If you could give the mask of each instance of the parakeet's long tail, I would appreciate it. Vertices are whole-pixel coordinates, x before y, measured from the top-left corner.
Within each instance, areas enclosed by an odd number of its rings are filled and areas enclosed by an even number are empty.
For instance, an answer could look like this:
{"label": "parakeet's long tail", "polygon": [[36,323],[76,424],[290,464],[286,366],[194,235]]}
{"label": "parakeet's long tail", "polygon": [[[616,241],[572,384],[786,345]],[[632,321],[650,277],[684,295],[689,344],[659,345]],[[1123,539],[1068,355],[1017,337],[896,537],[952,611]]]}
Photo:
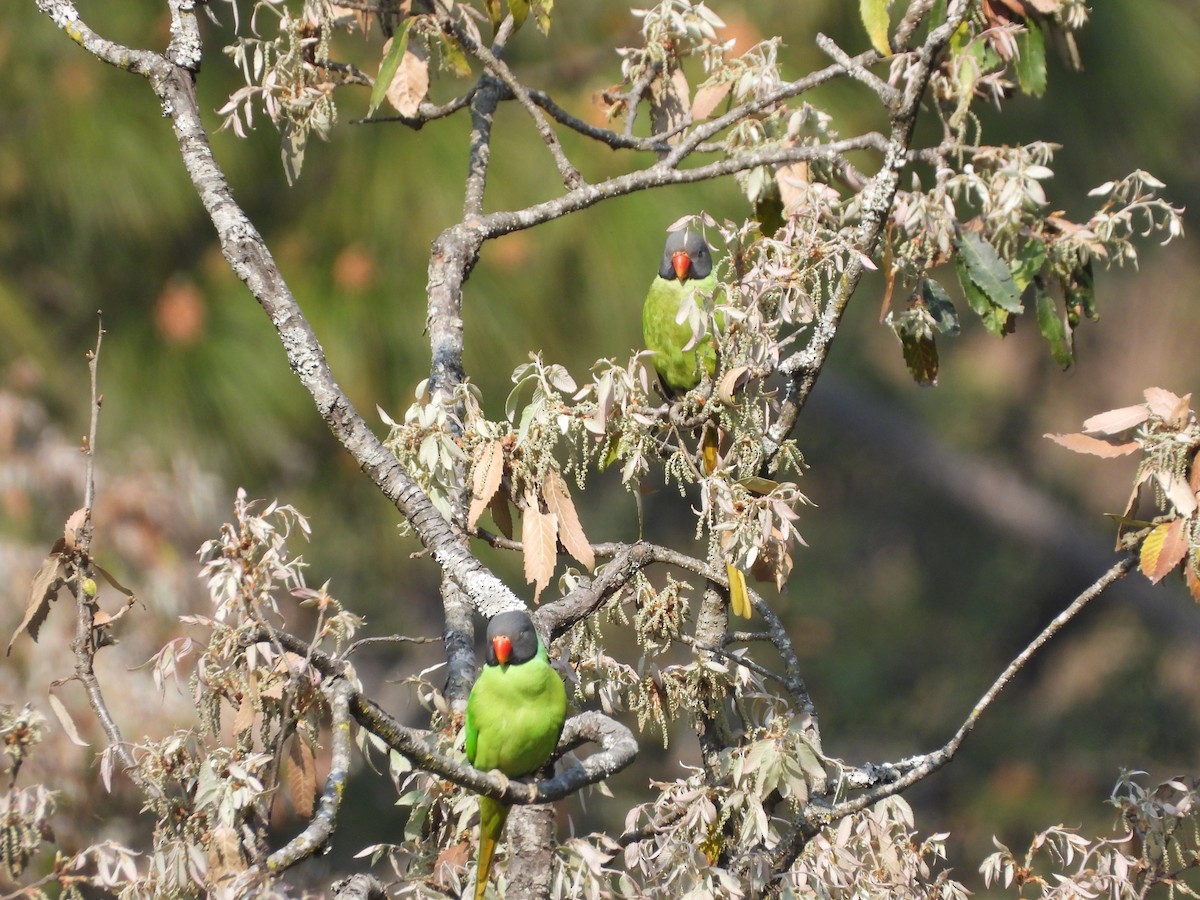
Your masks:
{"label": "parakeet's long tail", "polygon": [[486,892],[493,855],[511,806],[486,797],[480,797],[480,836],[477,863],[477,879],[474,896],[476,900],[484,900]]}

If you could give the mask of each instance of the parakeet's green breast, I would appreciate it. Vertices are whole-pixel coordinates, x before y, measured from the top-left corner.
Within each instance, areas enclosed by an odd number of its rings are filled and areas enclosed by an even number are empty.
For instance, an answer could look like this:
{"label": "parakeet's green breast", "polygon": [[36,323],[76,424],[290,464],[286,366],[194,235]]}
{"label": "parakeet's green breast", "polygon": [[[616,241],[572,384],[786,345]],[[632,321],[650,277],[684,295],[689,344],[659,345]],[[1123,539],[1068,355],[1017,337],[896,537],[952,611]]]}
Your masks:
{"label": "parakeet's green breast", "polygon": [[525,663],[484,667],[468,699],[467,712],[467,756],[475,767],[484,771],[497,769],[512,778],[530,774],[546,763],[556,746],[565,719],[566,697],[562,680],[550,665],[544,647],[539,647],[537,655]]}
{"label": "parakeet's green breast", "polygon": [[549,663],[546,651],[527,612],[509,611],[497,615],[489,622],[487,661],[468,698],[465,727],[466,751],[468,758],[476,768],[486,771],[496,768],[511,778],[531,774],[547,762],[555,748],[565,720],[566,696],[562,681]]}

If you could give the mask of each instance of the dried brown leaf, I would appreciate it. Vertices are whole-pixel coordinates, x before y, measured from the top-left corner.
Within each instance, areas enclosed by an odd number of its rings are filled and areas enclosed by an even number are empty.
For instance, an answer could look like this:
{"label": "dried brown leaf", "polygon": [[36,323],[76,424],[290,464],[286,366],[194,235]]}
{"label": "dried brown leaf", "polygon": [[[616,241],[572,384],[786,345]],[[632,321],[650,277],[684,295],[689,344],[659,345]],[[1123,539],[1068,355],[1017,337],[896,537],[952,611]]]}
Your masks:
{"label": "dried brown leaf", "polygon": [[716,387],[716,392],[719,400],[726,405],[734,405],[734,392],[749,380],[749,366],[741,365],[729,369],[723,374]]}
{"label": "dried brown leaf", "polygon": [[298,815],[304,818],[311,818],[314,813],[317,778],[314,754],[306,741],[298,735],[293,735],[289,745],[289,763],[287,767],[287,782],[291,802]]}
{"label": "dried brown leaf", "polygon": [[1044,434],[1045,437],[1074,452],[1085,453],[1106,458],[1111,458],[1131,454],[1139,448],[1137,441],[1114,442],[1078,433],[1070,434]]}
{"label": "dried brown leaf", "polygon": [[78,746],[84,747],[91,746],[80,735],[76,726],[70,714],[60,699],[55,694],[50,693],[48,699],[52,709],[70,740]]}
{"label": "dried brown leaf", "polygon": [[1177,420],[1182,410],[1186,411],[1191,395],[1182,398],[1170,391],[1155,386],[1144,390],[1144,396],[1150,412],[1167,422],[1178,424]]}
{"label": "dried brown leaf", "polygon": [[652,130],[655,136],[669,134],[668,143],[677,143],[681,138],[681,128],[687,121],[690,89],[686,77],[681,68],[675,68],[665,80],[661,75],[651,85],[650,97]]}
{"label": "dried brown leaf", "polygon": [[1190,487],[1187,481],[1171,473],[1159,471],[1154,476],[1166,497],[1178,513],[1185,518],[1195,513],[1197,509],[1197,502],[1195,493]]}
{"label": "dried brown leaf", "polygon": [[504,457],[503,446],[500,441],[493,441],[475,448],[472,475],[472,498],[468,514],[468,528],[474,528],[481,514],[489,505],[500,484],[504,468]]}
{"label": "dried brown leaf", "polygon": [[253,728],[256,712],[256,708],[250,697],[246,696],[242,700],[241,704],[237,707],[232,725],[233,733],[239,735],[244,734]]}
{"label": "dried brown leaf", "polygon": [[725,98],[729,93],[732,87],[732,82],[725,82],[717,84],[704,86],[698,89],[692,101],[691,114],[693,121],[698,122],[707,118]]}
{"label": "dried brown leaf", "polygon": [[1157,583],[1170,572],[1177,567],[1187,554],[1188,548],[1183,519],[1175,519],[1170,522],[1157,525],[1144,540],[1141,548],[1139,562],[1142,573],[1153,583]]}
{"label": "dried brown leaf", "polygon": [[64,529],[64,538],[65,544],[68,549],[77,549],[79,533],[82,528],[88,519],[89,511],[86,507],[81,507],[71,514],[66,522]]}
{"label": "dried brown leaf", "polygon": [[433,865],[433,876],[435,883],[445,889],[458,886],[460,882],[460,877],[466,868],[469,858],[470,848],[469,843],[464,841],[442,850],[438,855]]}
{"label": "dried brown leaf", "polygon": [[1149,417],[1150,411],[1146,403],[1112,410],[1092,416],[1083,423],[1083,432],[1114,435],[1144,423]]}
{"label": "dried brown leaf", "polygon": [[496,492],[490,500],[489,509],[494,523],[503,535],[511,540],[514,532],[511,510],[507,493],[502,490]]}
{"label": "dried brown leaf", "polygon": [[554,515],[541,512],[535,497],[528,496],[522,515],[522,536],[524,563],[524,571],[527,582],[535,586],[534,603],[539,602],[540,594],[549,583],[556,565],[557,529],[557,521]]}
{"label": "dried brown leaf", "polygon": [[417,115],[420,104],[426,97],[430,85],[429,68],[424,49],[419,42],[410,41],[393,78],[386,91],[386,97],[393,107],[403,116],[413,117]]}
{"label": "dried brown leaf", "polygon": [[543,489],[544,498],[548,511],[557,518],[558,530],[558,539],[570,555],[583,564],[588,571],[593,571],[595,566],[595,555],[583,530],[574,504],[566,484],[557,470],[552,468],[548,470]]}
{"label": "dried brown leaf", "polygon": [[5,654],[11,653],[11,649],[18,635],[23,631],[28,631],[32,639],[36,642],[39,629],[48,615],[51,602],[55,600],[67,574],[67,565],[64,553],[66,548],[64,539],[60,538],[55,543],[51,553],[46,556],[33,580],[29,598],[23,619],[11,637]]}

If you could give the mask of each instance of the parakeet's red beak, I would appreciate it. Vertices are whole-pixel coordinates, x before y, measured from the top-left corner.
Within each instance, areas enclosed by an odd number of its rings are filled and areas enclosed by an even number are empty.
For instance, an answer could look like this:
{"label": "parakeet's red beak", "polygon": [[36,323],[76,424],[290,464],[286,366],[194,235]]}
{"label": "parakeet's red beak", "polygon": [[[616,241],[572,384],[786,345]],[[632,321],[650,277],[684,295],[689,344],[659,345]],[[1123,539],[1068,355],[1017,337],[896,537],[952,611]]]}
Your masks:
{"label": "parakeet's red beak", "polygon": [[680,249],[675,251],[672,255],[672,265],[677,277],[681,281],[686,281],[691,268],[691,261],[688,253],[684,250]]}
{"label": "parakeet's red beak", "polygon": [[509,637],[504,635],[494,637],[492,642],[495,655],[499,663],[502,665],[508,664],[512,651],[512,643]]}

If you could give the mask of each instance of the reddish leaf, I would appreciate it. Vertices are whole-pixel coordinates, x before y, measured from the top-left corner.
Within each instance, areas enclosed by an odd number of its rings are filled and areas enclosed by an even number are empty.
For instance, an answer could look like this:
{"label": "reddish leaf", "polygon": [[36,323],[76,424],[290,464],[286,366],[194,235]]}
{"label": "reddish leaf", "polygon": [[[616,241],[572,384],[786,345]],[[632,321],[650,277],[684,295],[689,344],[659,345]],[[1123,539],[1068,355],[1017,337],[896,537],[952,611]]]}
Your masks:
{"label": "reddish leaf", "polygon": [[289,794],[293,807],[299,816],[310,819],[314,813],[317,777],[314,755],[307,742],[298,735],[293,735],[289,745],[289,764],[287,768],[287,779]]}
{"label": "reddish leaf", "polygon": [[527,497],[527,503],[522,515],[522,536],[524,563],[524,571],[527,582],[535,586],[534,603],[539,602],[540,593],[549,583],[555,569],[557,553],[557,521],[554,515],[541,512],[535,497]]}
{"label": "reddish leaf", "polygon": [[1184,568],[1185,576],[1185,581],[1190,592],[1194,600],[1200,603],[1200,573],[1198,573],[1194,562],[1190,558]]}
{"label": "reddish leaf", "polygon": [[488,507],[500,484],[504,468],[504,459],[503,446],[499,440],[478,446],[475,451],[472,474],[472,498],[468,514],[468,527],[473,529],[484,509]]}
{"label": "reddish leaf", "polygon": [[255,705],[249,696],[245,696],[237,708],[232,725],[233,734],[240,735],[244,734],[252,729],[254,723],[256,712]]}
{"label": "reddish leaf", "polygon": [[1146,404],[1135,405],[1112,410],[1092,416],[1083,423],[1083,432],[1098,433],[1111,435],[1120,433],[1143,423],[1149,418],[1150,411]]}
{"label": "reddish leaf", "polygon": [[1142,572],[1152,583],[1156,583],[1177,567],[1187,554],[1188,548],[1183,519],[1175,519],[1170,522],[1157,525],[1144,540],[1140,552],[1140,567]]}
{"label": "reddish leaf", "polygon": [[698,89],[692,101],[691,112],[692,119],[697,122],[706,119],[725,98],[732,88],[732,82],[724,82],[719,84],[705,86]]}
{"label": "reddish leaf", "polygon": [[661,75],[652,83],[650,92],[652,132],[654,136],[671,135],[666,139],[670,143],[677,143],[680,139],[682,126],[686,122],[690,105],[689,100],[689,87],[686,77],[681,68],[675,68],[665,80]]}
{"label": "reddish leaf", "polygon": [[1136,441],[1118,442],[1113,442],[1083,434],[1073,433],[1071,434],[1044,434],[1045,437],[1075,452],[1084,453],[1110,458],[1127,455],[1136,451],[1140,447]]}
{"label": "reddish leaf", "polygon": [[470,850],[469,843],[464,841],[443,850],[438,854],[433,867],[433,876],[435,883],[444,888],[457,887],[459,883],[459,877],[466,868],[468,863]]}
{"label": "reddish leaf", "polygon": [[543,493],[547,508],[557,519],[558,529],[558,539],[569,553],[590,571],[595,569],[595,555],[583,530],[574,504],[565,483],[557,470],[550,468],[547,473]]}

